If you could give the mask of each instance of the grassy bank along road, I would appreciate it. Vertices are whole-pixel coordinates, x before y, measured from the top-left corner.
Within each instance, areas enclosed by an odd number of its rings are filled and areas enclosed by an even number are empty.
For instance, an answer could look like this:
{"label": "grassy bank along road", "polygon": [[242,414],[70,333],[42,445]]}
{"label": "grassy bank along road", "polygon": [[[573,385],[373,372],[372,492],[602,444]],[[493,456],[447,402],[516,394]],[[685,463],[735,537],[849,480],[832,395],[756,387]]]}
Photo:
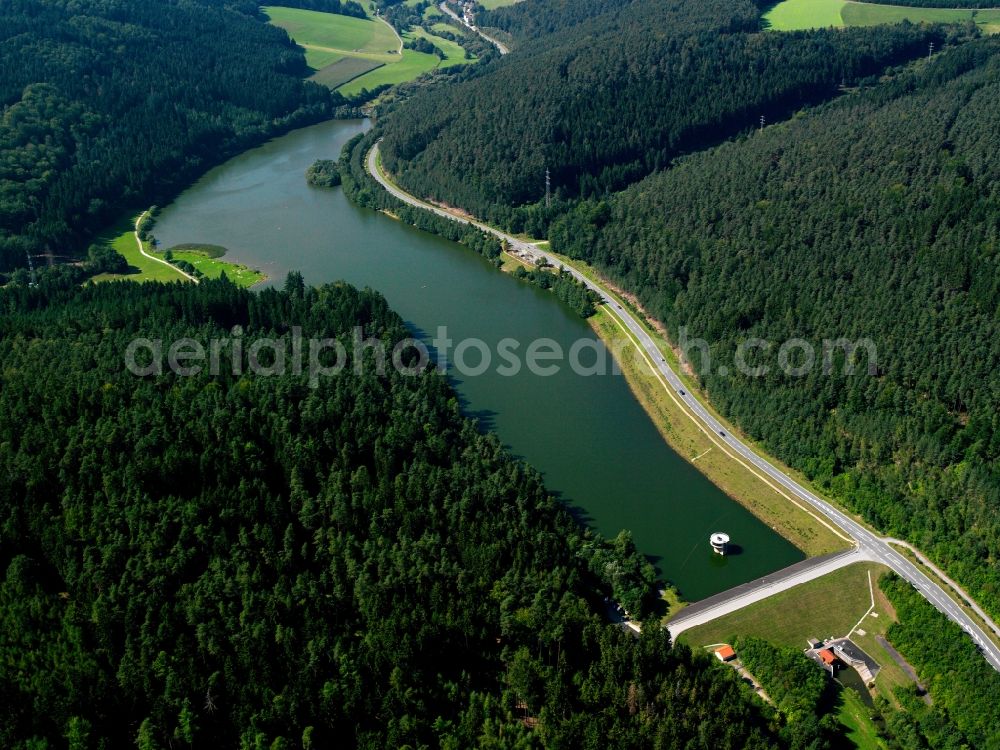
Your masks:
{"label": "grassy bank along road", "polygon": [[[828,523],[850,538],[866,558],[883,564],[913,585],[930,603],[969,634],[993,668],[1000,672],[1000,649],[979,626],[939,585],[893,548],[888,540],[879,536],[854,519],[789,476],[737,438],[688,391],[677,374],[667,363],[656,343],[643,325],[622,305],[616,300],[605,286],[591,279],[572,266],[566,270],[595,293],[643,350],[644,355],[652,361],[661,381],[673,399],[684,406],[686,415],[712,436],[713,442],[763,481],[777,485],[787,492],[790,501],[807,505]],[[391,182],[381,171],[377,142],[366,156],[366,167],[373,178],[397,199],[449,219],[473,226],[497,237],[527,257],[544,259],[555,266],[566,265],[564,261],[532,244],[483,223],[463,217],[413,196]],[[995,630],[996,624],[987,619],[988,628]]]}

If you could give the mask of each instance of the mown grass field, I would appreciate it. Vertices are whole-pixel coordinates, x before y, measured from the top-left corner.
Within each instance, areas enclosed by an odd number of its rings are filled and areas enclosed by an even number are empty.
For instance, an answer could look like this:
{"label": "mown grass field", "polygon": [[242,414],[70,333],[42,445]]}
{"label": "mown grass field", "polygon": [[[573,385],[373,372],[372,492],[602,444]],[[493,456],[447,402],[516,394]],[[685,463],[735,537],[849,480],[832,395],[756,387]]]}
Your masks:
{"label": "mown grass field", "polygon": [[878,586],[878,579],[889,571],[883,566],[872,563],[857,563],[770,597],[731,614],[682,633],[678,639],[694,648],[730,641],[736,636],[757,636],[779,645],[805,649],[807,638],[845,637],[872,605],[867,572],[873,572],[876,617],[866,616],[860,627],[864,635],[857,631],[851,637],[854,642],[876,660],[882,668],[875,680],[876,690],[890,700],[894,700],[895,688],[913,684],[878,642],[876,636],[883,636],[896,617],[893,608]]}
{"label": "mown grass field", "polygon": [[785,31],[815,28],[837,27],[845,25],[840,12],[846,4],[846,0],[785,0],[776,5],[764,15],[764,19],[771,29]]}
{"label": "mown grass field", "polygon": [[[679,639],[693,646],[702,646],[732,641],[735,636],[754,636],[763,638],[775,644],[805,649],[809,638],[841,637],[847,634],[870,607],[871,601],[867,574],[870,569],[875,579],[885,572],[885,568],[875,564],[859,563],[840,569],[820,578],[779,593],[736,612],[682,633]],[[883,629],[889,623],[878,623]]]}
{"label": "mown grass field", "polygon": [[345,59],[356,59],[354,58],[346,58],[344,54],[338,51],[331,49],[323,49],[315,47],[305,47],[305,52],[307,65],[314,71],[319,72],[329,66]]}
{"label": "mown grass field", "polygon": [[[177,281],[191,282],[172,266],[149,259],[140,253],[134,235],[136,216],[130,216],[123,219],[96,239],[95,243],[111,247],[125,258],[131,270],[125,274],[99,274],[89,280],[95,283],[118,280],[125,280],[137,282],[154,281],[168,282]],[[241,264],[227,262],[221,258],[225,253],[225,248],[208,245],[184,245],[172,249],[172,257],[181,260],[185,260],[195,266],[206,278],[218,278],[224,272],[230,280],[242,287],[250,287],[266,279],[265,274]],[[153,250],[146,242],[145,251],[163,259],[165,253]]]}
{"label": "mown grass field", "polygon": [[513,5],[523,0],[479,0],[479,4],[488,10]]}
{"label": "mown grass field", "polygon": [[908,7],[841,0],[783,0],[764,15],[764,19],[771,29],[778,31],[789,31],[816,28],[850,26],[867,26],[900,22],[906,20],[913,22],[944,23],[974,21],[987,33],[1000,32],[1000,9],[980,10]]}
{"label": "mown grass field", "polygon": [[[139,251],[134,235],[136,216],[127,216],[95,240],[95,243],[111,247],[124,257],[129,264],[130,272],[126,274],[100,274],[91,279],[94,283],[123,279],[139,282],[148,281],[188,281],[180,272],[168,266],[145,257]],[[145,248],[149,253],[149,246]]]}
{"label": "mown grass field", "polygon": [[[353,96],[365,89],[372,90],[380,86],[406,82],[439,67],[467,64],[475,60],[465,60],[465,51],[459,44],[417,28],[405,33],[402,38],[406,42],[422,37],[427,39],[446,54],[443,61],[436,56],[406,49],[399,53],[400,41],[389,24],[370,16],[363,20],[334,14],[267,5],[264,9],[272,23],[284,29],[306,52],[307,63],[314,71],[312,79],[347,96]],[[433,6],[425,11],[424,17],[430,19],[442,14]]]}
{"label": "mown grass field", "polygon": [[387,54],[397,52],[399,45],[397,37],[387,24],[372,18],[361,19],[340,15],[276,6],[267,6],[263,8],[271,23],[285,29],[292,38],[302,46],[321,48],[349,53]]}
{"label": "mown grass field", "polygon": [[[808,638],[844,637],[864,617],[859,629],[850,638],[883,666],[874,683],[880,693],[893,701],[893,691],[909,680],[878,643],[875,636],[883,635],[896,615],[878,587],[878,578],[887,573],[886,567],[872,563],[860,563],[841,569],[821,578],[780,593],[725,617],[682,633],[678,639],[695,649],[719,643],[732,643],[737,636],[756,636],[776,644],[805,650]],[[847,738],[858,750],[876,750],[884,746],[871,719],[871,711],[853,689],[839,688],[835,715],[845,729]],[[870,571],[874,585],[875,617],[865,616],[871,606],[872,594],[868,577]]]}
{"label": "mown grass field", "polygon": [[[248,288],[264,281],[267,277],[264,273],[243,264],[229,262],[222,260],[222,256],[226,253],[226,249],[218,246],[210,245],[187,244],[168,248],[173,259],[186,261],[196,268],[205,277],[211,279],[219,278],[223,273],[232,281],[239,286]],[[166,251],[156,253],[157,256],[166,258]]]}

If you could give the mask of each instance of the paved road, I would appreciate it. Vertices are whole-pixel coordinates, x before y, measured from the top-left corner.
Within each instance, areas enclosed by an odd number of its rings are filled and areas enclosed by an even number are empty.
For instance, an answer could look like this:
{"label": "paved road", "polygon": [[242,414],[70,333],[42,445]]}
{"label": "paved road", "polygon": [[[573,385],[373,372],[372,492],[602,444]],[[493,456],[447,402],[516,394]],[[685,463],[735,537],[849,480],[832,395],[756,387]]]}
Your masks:
{"label": "paved road", "polygon": [[[846,534],[867,559],[884,564],[910,583],[937,609],[959,625],[969,634],[993,668],[1000,672],[1000,650],[972,618],[936,583],[890,545],[889,540],[878,536],[836,507],[819,497],[750,449],[747,445],[732,435],[689,391],[664,358],[653,339],[639,321],[605,289],[570,266],[567,270],[578,280],[597,294],[606,307],[635,340],[653,365],[660,379],[674,399],[719,447],[798,505],[804,504]],[[385,179],[377,167],[378,147],[377,143],[368,154],[367,166],[370,173],[385,189],[400,200],[458,222],[472,225],[499,238],[529,257],[543,258],[556,267],[564,265],[563,261],[531,244],[484,224],[457,216],[439,207],[427,203],[403,191]],[[996,624],[987,619],[990,628],[996,630]]]}
{"label": "paved road", "polygon": [[992,630],[995,635],[1000,636],[1000,629],[997,625],[981,607],[965,593],[962,588],[916,548],[904,540],[886,537],[884,541],[894,546],[903,547],[915,555],[924,566],[932,570],[937,577],[951,587],[954,593],[960,597],[970,609],[974,611]]}
{"label": "paved road", "polygon": [[859,547],[848,550],[808,559],[773,573],[743,584],[690,605],[681,610],[677,617],[666,624],[673,639],[687,630],[739,610],[749,605],[806,582],[819,578],[843,567],[872,559]]}
{"label": "paved road", "polygon": [[510,49],[504,44],[498,40],[491,37],[481,31],[477,26],[467,23],[464,18],[455,13],[448,5],[447,2],[441,2],[439,8],[456,21],[477,34],[496,47],[501,55],[507,55]]}

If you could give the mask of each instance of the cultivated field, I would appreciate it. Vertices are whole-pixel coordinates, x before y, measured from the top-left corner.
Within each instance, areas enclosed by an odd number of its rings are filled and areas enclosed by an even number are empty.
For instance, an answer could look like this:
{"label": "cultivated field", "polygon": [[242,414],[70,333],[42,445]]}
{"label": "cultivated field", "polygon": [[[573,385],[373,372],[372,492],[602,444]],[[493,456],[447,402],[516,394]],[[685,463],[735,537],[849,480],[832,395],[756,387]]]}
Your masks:
{"label": "cultivated field", "polygon": [[335,89],[367,73],[383,66],[385,63],[363,58],[349,57],[344,57],[320,70],[312,76],[313,80],[332,89]]}
{"label": "cultivated field", "polygon": [[403,40],[408,42],[421,37],[426,39],[444,52],[446,56],[443,60],[434,55],[422,53],[412,50],[404,50],[402,58],[357,78],[337,89],[346,96],[352,96],[358,93],[364,88],[371,90],[379,86],[387,84],[393,85],[415,79],[420,75],[435,69],[467,64],[475,62],[477,58],[465,59],[465,50],[459,44],[427,32],[419,27],[403,33]]}
{"label": "cultivated field", "polygon": [[421,75],[437,68],[441,61],[436,56],[405,49],[403,56],[392,63],[388,63],[345,84],[336,89],[346,96],[353,96],[360,93],[362,89],[372,90],[385,84],[394,85],[415,79]]}
{"label": "cultivated field", "polygon": [[[465,60],[465,51],[459,44],[416,28],[403,34],[403,42],[425,37],[447,55],[443,61],[435,55],[404,49],[400,52],[400,39],[388,24],[374,17],[362,19],[333,14],[267,5],[264,10],[273,24],[285,29],[294,40],[305,49],[307,62],[314,71],[312,79],[349,96],[387,84],[392,85],[408,81],[437,68],[465,64],[475,60]],[[439,10],[428,8],[424,16],[429,19],[441,15]]]}
{"label": "cultivated field", "polygon": [[1000,8],[976,10],[962,9],[910,8],[899,6],[876,5],[856,2],[847,2],[842,12],[845,24],[849,26],[866,26],[887,23],[894,23],[906,20],[913,22],[948,23],[972,21],[983,28],[987,33],[995,33],[1000,30]]}
{"label": "cultivated field", "polygon": [[890,23],[896,23],[906,20],[913,22],[944,23],[974,21],[987,33],[1000,32],[1000,9],[977,10],[909,7],[837,0],[783,0],[764,15],[764,19],[772,30],[786,31],[816,28],[850,26],[867,26]]}

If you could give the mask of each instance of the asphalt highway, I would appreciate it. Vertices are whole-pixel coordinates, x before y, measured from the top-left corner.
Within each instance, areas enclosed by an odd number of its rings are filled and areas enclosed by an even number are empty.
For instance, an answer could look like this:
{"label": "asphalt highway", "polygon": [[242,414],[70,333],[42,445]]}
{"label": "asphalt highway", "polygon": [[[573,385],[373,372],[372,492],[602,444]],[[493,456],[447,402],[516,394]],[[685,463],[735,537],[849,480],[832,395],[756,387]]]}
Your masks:
{"label": "asphalt highway", "polygon": [[[665,387],[714,442],[770,484],[781,488],[783,494],[797,504],[805,506],[849,538],[864,558],[884,564],[914,586],[933,606],[962,628],[973,640],[992,667],[1000,672],[1000,650],[979,626],[938,584],[892,547],[887,539],[877,535],[836,507],[819,497],[752,450],[743,442],[731,434],[688,390],[669,364],[644,326],[602,286],[571,267],[566,267],[575,278],[597,294],[605,306],[628,332],[654,367]],[[497,237],[527,257],[543,258],[555,267],[565,266],[563,261],[533,245],[487,225],[461,217],[409,194],[387,180],[378,168],[378,143],[369,152],[366,163],[369,172],[388,192],[404,202],[433,212],[445,218],[474,226]],[[996,624],[988,620],[990,628],[997,632]]]}

